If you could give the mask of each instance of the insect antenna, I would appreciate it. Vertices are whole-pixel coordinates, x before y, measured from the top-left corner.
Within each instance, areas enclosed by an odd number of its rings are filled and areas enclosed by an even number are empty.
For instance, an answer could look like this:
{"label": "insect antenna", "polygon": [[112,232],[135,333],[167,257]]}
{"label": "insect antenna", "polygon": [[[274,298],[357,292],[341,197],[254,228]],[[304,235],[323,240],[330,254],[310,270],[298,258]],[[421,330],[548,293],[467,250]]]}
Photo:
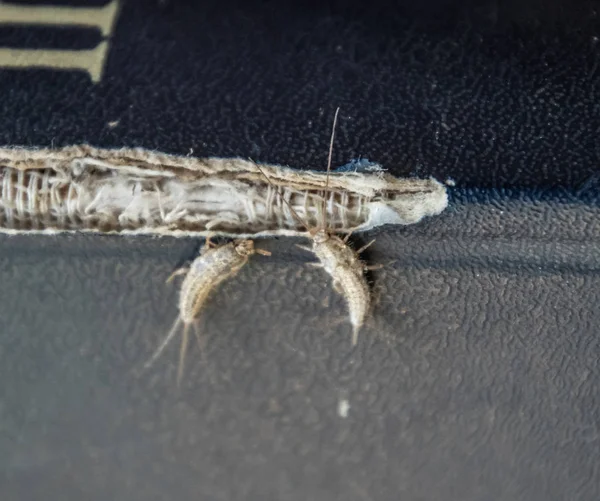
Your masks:
{"label": "insect antenna", "polygon": [[[284,197],[280,195],[279,198],[287,205],[295,219],[302,225],[307,232],[310,232],[310,228],[307,225],[293,208],[289,202]],[[261,167],[254,161],[251,158],[250,160],[256,167],[272,188],[276,189],[275,185],[272,182]]]}
{"label": "insect antenna", "polygon": [[323,198],[322,210],[323,214],[323,218],[325,230],[327,225],[326,216],[327,212],[326,211],[330,170],[331,170],[332,159],[334,142],[335,136],[335,132],[340,108],[339,106],[336,110],[333,123],[329,149],[326,176],[326,183]]}
{"label": "insect antenna", "polygon": [[144,364],[143,369],[148,369],[156,360],[161,354],[176,333],[178,328],[182,321],[180,317],[178,317],[172,326],[168,334],[160,345],[155,351],[149,360]]}

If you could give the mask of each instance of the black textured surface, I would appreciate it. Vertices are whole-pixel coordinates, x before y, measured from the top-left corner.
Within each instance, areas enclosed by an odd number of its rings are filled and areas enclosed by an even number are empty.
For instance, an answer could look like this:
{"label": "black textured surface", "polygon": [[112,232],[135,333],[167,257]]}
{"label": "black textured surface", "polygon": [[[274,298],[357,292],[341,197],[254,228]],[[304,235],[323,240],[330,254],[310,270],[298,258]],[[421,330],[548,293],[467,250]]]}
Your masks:
{"label": "black textured surface", "polygon": [[[209,302],[200,326],[206,341],[204,356],[193,341],[182,389],[174,389],[178,343],[173,343],[154,367],[138,378],[132,372],[147,359],[176,316],[176,288],[163,284],[171,270],[193,255],[199,242],[187,240],[77,236],[47,237],[1,237],[0,286],[0,472],[3,500],[81,499],[98,500],[369,500],[597,500],[600,490],[598,445],[600,388],[598,324],[600,209],[591,196],[585,204],[568,194],[456,192],[447,212],[416,226],[378,230],[370,259],[388,266],[373,275],[377,305],[353,352],[344,307],[321,271],[304,266],[311,256],[295,248],[293,238],[260,242],[274,253],[271,258],[256,257],[234,280],[225,284]],[[345,419],[338,414],[338,404],[345,398],[351,406]]]}
{"label": "black textured surface", "polygon": [[[304,168],[324,168],[334,108],[342,106],[334,159],[335,165],[363,155],[400,175],[448,177],[480,191],[453,191],[447,212],[416,226],[378,230],[368,258],[387,267],[373,274],[376,306],[353,352],[343,303],[321,271],[304,266],[310,258],[288,238],[261,242],[274,256],[257,258],[212,297],[200,322],[206,350],[191,343],[182,390],[174,388],[178,343],[173,343],[151,371],[135,376],[176,318],[177,287],[163,284],[172,270],[194,255],[200,241],[80,236],[0,238],[0,499],[4,500],[337,500],[551,501],[600,499],[599,410],[600,207],[598,195],[600,104],[598,3],[557,1],[461,2],[335,2],[159,1],[124,1],[102,82],[94,86],[84,73],[41,70],[0,70],[0,144],[47,147],[85,142],[104,147],[136,146],[193,155],[242,156]],[[100,39],[95,30],[0,26],[0,46],[91,49]],[[350,407],[346,418],[337,409],[344,399]]]}
{"label": "black textured surface", "polygon": [[[600,159],[600,71],[598,2],[537,1],[514,2],[384,1],[288,2],[233,0],[196,1],[170,0],[130,0],[123,3],[102,82],[95,86],[84,73],[41,70],[0,71],[0,92],[3,97],[0,143],[13,145],[56,146],[84,142],[106,147],[137,146],[197,156],[251,156],[261,161],[324,169],[333,111],[339,105],[342,110],[334,159],[337,165],[361,156],[383,164],[395,174],[454,178],[460,185],[481,187],[566,186],[577,188],[596,172]],[[1,44],[18,47],[91,48],[98,43],[100,34],[94,30],[5,27],[0,27]]]}

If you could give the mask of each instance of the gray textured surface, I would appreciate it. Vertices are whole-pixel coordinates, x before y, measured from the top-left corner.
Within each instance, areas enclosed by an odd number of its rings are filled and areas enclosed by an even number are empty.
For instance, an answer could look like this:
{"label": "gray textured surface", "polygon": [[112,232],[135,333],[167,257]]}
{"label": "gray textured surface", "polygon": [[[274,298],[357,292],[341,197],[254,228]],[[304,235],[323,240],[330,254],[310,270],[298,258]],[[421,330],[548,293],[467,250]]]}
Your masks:
{"label": "gray textured surface", "polygon": [[[172,344],[153,368],[138,378],[132,372],[148,358],[175,318],[177,287],[163,284],[172,270],[194,254],[199,242],[191,240],[73,236],[49,237],[0,237],[0,481],[2,500],[302,500],[596,500],[600,492],[600,378],[599,369],[600,207],[573,202],[547,202],[521,197],[480,201],[460,199],[443,215],[415,226],[372,232],[378,239],[369,257],[375,262],[393,263],[373,275],[377,303],[372,320],[363,331],[357,349],[352,351],[344,306],[321,271],[303,265],[311,258],[287,238],[262,243],[274,256],[256,259],[214,295],[200,324],[207,343],[203,355],[193,341],[181,390],[174,388],[178,342]],[[339,401],[347,399],[350,408],[346,419],[338,414]]]}

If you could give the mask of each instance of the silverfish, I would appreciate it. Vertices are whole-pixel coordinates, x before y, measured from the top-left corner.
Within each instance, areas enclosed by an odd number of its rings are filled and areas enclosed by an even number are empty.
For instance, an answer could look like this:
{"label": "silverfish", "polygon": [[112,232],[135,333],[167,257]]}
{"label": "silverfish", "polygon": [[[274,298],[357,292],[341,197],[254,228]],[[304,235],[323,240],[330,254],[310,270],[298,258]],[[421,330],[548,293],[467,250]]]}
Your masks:
{"label": "silverfish", "polygon": [[[310,228],[300,217],[285,198],[280,197],[287,205],[294,217],[307,230],[308,238],[312,240],[312,247],[297,245],[302,249],[313,252],[320,261],[316,263],[310,263],[311,266],[322,268],[332,277],[334,290],[345,298],[348,307],[350,323],[353,327],[352,340],[353,347],[357,344],[359,330],[363,326],[371,305],[371,292],[364,273],[368,270],[380,269],[382,265],[369,266],[358,257],[362,252],[375,242],[375,238],[355,252],[347,243],[352,233],[349,233],[342,239],[329,229],[325,227]],[[339,108],[337,108],[334,118],[329,150],[325,191],[323,198],[323,214],[326,214],[326,204],[334,141]],[[272,187],[274,185],[262,169],[255,162],[255,165]]]}
{"label": "silverfish", "polygon": [[195,334],[199,338],[196,321],[200,311],[211,293],[219,284],[237,274],[242,267],[247,263],[251,255],[256,254],[270,256],[271,252],[261,249],[255,249],[253,240],[237,240],[221,245],[214,244],[208,236],[200,254],[188,267],[178,269],[168,278],[167,282],[171,281],[177,275],[186,274],[181,286],[179,298],[179,315],[168,334],[144,367],[148,368],[159,356],[176,333],[179,326],[183,323],[183,337],[180,350],[177,383],[179,387],[183,373],[184,362],[189,336],[189,329],[193,324]]}

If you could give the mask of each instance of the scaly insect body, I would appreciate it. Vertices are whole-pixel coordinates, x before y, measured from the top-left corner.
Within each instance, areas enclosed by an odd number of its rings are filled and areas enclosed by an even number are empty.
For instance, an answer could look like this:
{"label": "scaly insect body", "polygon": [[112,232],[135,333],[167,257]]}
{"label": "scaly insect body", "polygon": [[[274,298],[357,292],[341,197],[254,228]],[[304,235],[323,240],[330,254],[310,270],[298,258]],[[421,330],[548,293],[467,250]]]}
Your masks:
{"label": "scaly insect body", "polygon": [[353,328],[352,344],[356,345],[359,331],[363,324],[368,313],[370,305],[370,291],[364,273],[369,267],[359,259],[358,253],[349,247],[344,240],[337,236],[329,234],[323,230],[316,233],[312,238],[313,242],[312,250],[320,262],[320,266],[332,277],[334,289],[346,299],[349,312],[350,322]]}
{"label": "scaly insect body", "polygon": [[192,325],[212,290],[222,282],[236,274],[247,262],[250,254],[254,253],[253,243],[250,239],[236,243],[232,242],[219,247],[205,248],[199,257],[192,262],[180,290],[179,309],[181,322]]}
{"label": "scaly insect body", "polygon": [[146,367],[150,366],[158,357],[175,334],[180,324],[184,323],[183,336],[180,352],[178,375],[177,380],[179,385],[183,372],[183,367],[188,341],[190,325],[196,327],[196,322],[200,311],[215,288],[225,280],[234,276],[247,263],[250,256],[254,254],[270,255],[269,251],[255,249],[253,240],[240,240],[219,246],[215,246],[208,237],[200,255],[191,264],[189,268],[183,268],[174,272],[168,280],[169,281],[176,275],[187,273],[181,286],[179,300],[179,315],[169,333],[146,365]]}

